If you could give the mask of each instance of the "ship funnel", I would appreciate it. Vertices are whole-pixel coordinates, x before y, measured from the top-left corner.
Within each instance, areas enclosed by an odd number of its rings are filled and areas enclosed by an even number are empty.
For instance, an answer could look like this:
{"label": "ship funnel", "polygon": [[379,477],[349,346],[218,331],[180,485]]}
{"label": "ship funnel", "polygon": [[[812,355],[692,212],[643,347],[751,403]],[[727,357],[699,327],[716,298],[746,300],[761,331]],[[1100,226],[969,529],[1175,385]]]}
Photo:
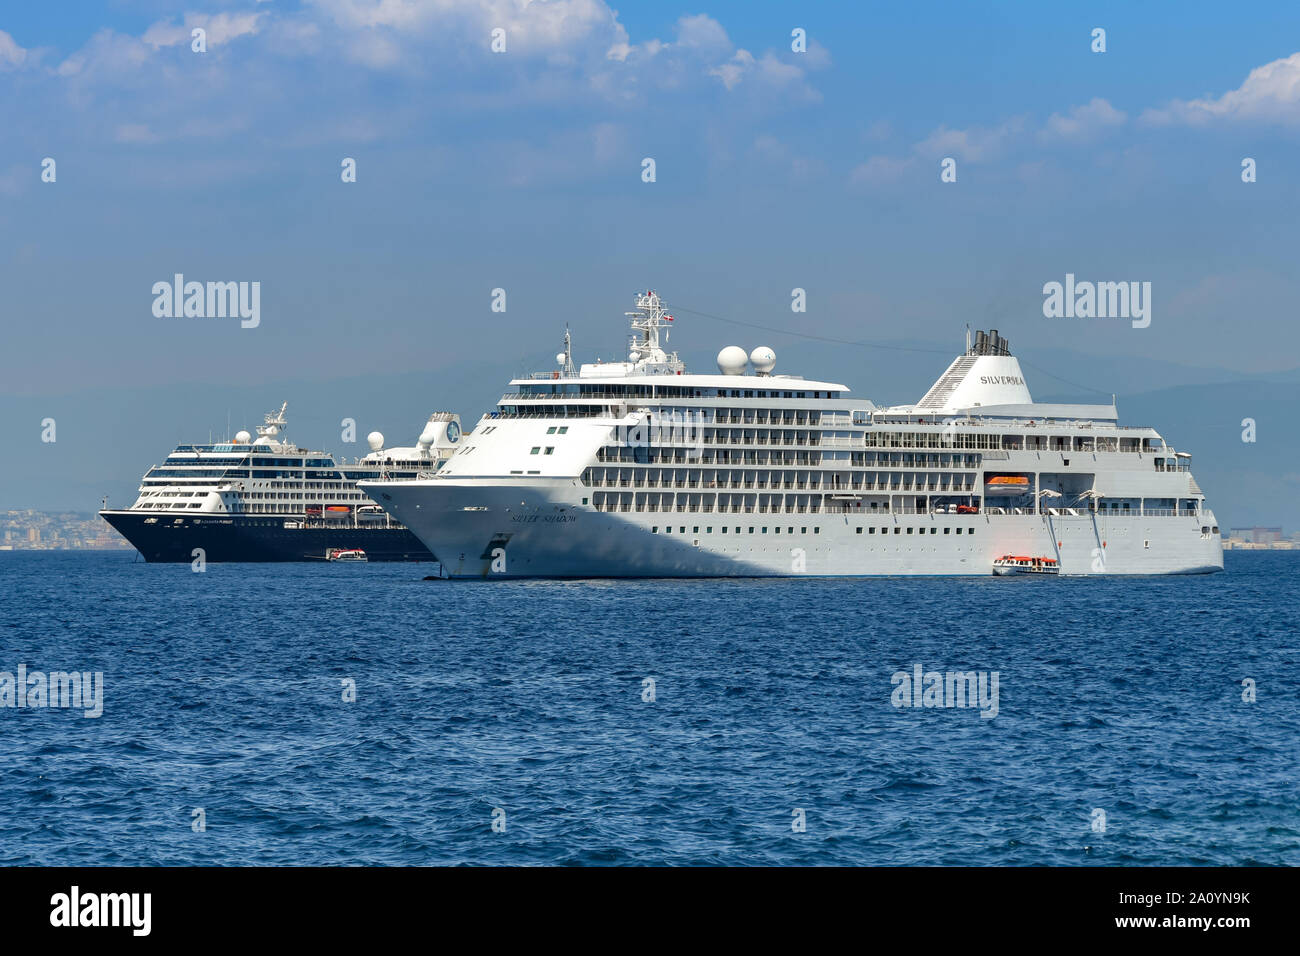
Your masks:
{"label": "ship funnel", "polygon": [[919,411],[936,414],[953,414],[980,407],[1006,405],[1029,405],[1033,401],[1018,362],[1010,353],[1008,340],[993,330],[976,332],[974,344],[966,354],[957,358],[916,405]]}
{"label": "ship funnel", "polygon": [[975,335],[975,343],[969,350],[967,354],[977,356],[999,356],[1010,357],[1009,342],[1006,338],[1001,336],[995,328],[987,332],[977,331]]}

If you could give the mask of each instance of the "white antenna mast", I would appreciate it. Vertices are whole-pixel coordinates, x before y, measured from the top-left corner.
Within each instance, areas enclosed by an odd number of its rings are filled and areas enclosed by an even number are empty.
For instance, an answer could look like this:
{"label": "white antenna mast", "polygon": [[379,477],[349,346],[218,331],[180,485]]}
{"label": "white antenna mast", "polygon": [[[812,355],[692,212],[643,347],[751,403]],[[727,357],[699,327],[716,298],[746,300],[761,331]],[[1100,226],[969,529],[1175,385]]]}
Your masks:
{"label": "white antenna mast", "polygon": [[571,342],[571,336],[568,324],[566,323],[564,339],[563,367],[562,372],[565,377],[572,377],[575,373],[572,357]]}
{"label": "white antenna mast", "polygon": [[636,294],[636,310],[624,313],[631,319],[632,334],[629,339],[629,359],[635,368],[647,371],[654,367],[675,372],[684,371],[684,365],[678,358],[677,353],[666,353],[660,344],[660,331],[664,330],[664,343],[668,336],[667,329],[674,319],[666,310],[662,301],[655,291],[650,290]]}

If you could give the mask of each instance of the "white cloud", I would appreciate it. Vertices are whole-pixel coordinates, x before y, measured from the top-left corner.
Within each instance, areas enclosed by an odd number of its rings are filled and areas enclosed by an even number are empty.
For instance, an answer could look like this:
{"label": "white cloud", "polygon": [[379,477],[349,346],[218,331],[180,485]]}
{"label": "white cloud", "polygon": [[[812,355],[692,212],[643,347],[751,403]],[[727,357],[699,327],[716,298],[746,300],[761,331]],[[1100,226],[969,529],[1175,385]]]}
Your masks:
{"label": "white cloud", "polygon": [[137,38],[117,33],[109,28],[99,31],[80,49],[62,61],[55,70],[58,75],[64,77],[78,77],[84,75],[116,77],[143,65],[150,59],[151,48]]}
{"label": "white cloud", "polygon": [[[628,39],[613,10],[602,0],[552,0],[542,3],[513,0],[308,0],[308,6],[342,29],[347,48],[369,65],[379,37],[383,46],[399,49],[407,47],[403,39],[435,36],[483,50],[488,50],[493,29],[505,30],[507,54],[548,55],[561,50],[582,50],[594,43],[605,51]],[[393,65],[385,61],[374,65]]]}
{"label": "white cloud", "polygon": [[971,127],[967,129],[953,129],[942,126],[914,147],[916,153],[929,157],[944,157],[951,156],[970,162],[980,162],[998,157],[1011,141],[1022,134],[1026,125],[1026,118],[1018,115],[992,127]]}
{"label": "white cloud", "polygon": [[1141,118],[1150,125],[1184,124],[1201,125],[1220,120],[1240,120],[1287,124],[1300,123],[1300,51],[1251,70],[1241,86],[1218,97],[1173,101],[1164,108],[1147,110]]}
{"label": "white cloud", "polygon": [[4,31],[0,30],[0,71],[9,71],[21,68],[28,58],[28,51],[17,44],[11,35]]}
{"label": "white cloud", "polygon": [[698,50],[709,54],[726,56],[733,48],[726,32],[719,22],[704,13],[692,16],[682,16],[677,23],[677,44],[682,47]]}
{"label": "white cloud", "polygon": [[1067,114],[1053,113],[1048,119],[1044,128],[1039,135],[1044,140],[1059,139],[1082,140],[1091,138],[1098,134],[1123,125],[1128,117],[1124,112],[1116,109],[1105,99],[1093,98],[1089,103],[1072,108]]}
{"label": "white cloud", "polygon": [[[540,108],[616,110],[610,127],[597,127],[584,144],[598,167],[625,151],[626,112],[665,100],[696,116],[702,100],[708,122],[717,122],[716,101],[735,102],[737,122],[819,96],[806,77],[813,61],[776,52],[754,53],[736,47],[721,24],[705,14],[680,17],[671,37],[632,42],[614,10],[603,0],[307,0],[292,8],[260,6],[252,13],[185,14],[154,22],[138,36],[103,28],[48,72],[50,101],[79,110],[79,135],[106,142],[149,144],[197,138],[215,141],[249,129],[276,128],[280,143],[367,139],[342,135],[340,123],[361,117],[387,137],[425,128],[432,115],[509,115]],[[190,53],[193,27],[206,29],[209,55]],[[492,29],[506,29],[506,53],[491,52]],[[228,45],[242,48],[238,70],[220,51]],[[15,57],[5,39],[0,33],[0,66]],[[239,117],[239,124],[190,121],[213,116]],[[791,156],[790,165],[815,174],[808,161]],[[558,138],[533,153],[572,146]],[[529,181],[530,172],[512,167],[512,181]],[[26,70],[35,64],[39,51],[26,51]],[[323,103],[334,103],[328,119],[320,115]]]}
{"label": "white cloud", "polygon": [[738,49],[733,55],[730,60],[708,70],[708,75],[718,77],[728,90],[734,89],[741,81],[747,73],[753,70],[755,63],[754,55],[743,49]]}
{"label": "white cloud", "polygon": [[239,37],[258,34],[260,22],[268,14],[262,13],[245,13],[241,14],[221,13],[213,15],[195,14],[185,14],[183,26],[169,20],[156,22],[148,28],[141,38],[142,42],[154,48],[191,44],[193,28],[203,28],[206,33],[206,43],[209,48],[221,45]]}

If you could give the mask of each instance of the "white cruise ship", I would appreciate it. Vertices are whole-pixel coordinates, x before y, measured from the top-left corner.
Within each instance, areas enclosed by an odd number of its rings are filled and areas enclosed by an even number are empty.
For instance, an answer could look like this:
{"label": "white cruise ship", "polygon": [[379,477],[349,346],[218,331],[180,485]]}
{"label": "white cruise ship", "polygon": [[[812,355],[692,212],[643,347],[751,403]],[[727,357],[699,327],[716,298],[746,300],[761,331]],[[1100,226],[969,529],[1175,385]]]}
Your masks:
{"label": "white cruise ship", "polygon": [[917,403],[886,408],[851,396],[845,385],[776,373],[772,349],[727,347],[718,354],[719,374],[691,374],[666,346],[669,316],[656,292],[637,295],[627,362],[573,365],[568,338],[555,370],[512,381],[508,391],[437,474],[408,480],[364,480],[357,484],[437,553],[448,576],[461,578],[719,576],[992,575],[996,567],[1049,567],[1064,575],[1194,573],[1223,569],[1218,523],[1190,471],[1190,455],[1174,450],[1153,428],[1118,425],[1115,406],[1033,403],[1019,363],[997,331],[980,332]]}

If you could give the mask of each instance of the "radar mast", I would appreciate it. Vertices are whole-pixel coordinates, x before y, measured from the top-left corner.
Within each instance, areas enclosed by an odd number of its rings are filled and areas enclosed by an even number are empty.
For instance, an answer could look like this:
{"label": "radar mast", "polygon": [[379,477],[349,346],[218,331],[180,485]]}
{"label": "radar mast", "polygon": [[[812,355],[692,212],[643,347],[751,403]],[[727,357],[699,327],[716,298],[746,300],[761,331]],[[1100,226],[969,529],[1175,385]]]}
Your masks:
{"label": "radar mast", "polygon": [[675,352],[666,352],[660,342],[660,331],[663,330],[663,343],[667,343],[670,324],[674,321],[672,315],[667,312],[661,299],[655,291],[651,290],[636,294],[636,309],[625,313],[631,320],[632,334],[629,338],[629,360],[637,371],[667,371],[680,374],[686,368]]}

